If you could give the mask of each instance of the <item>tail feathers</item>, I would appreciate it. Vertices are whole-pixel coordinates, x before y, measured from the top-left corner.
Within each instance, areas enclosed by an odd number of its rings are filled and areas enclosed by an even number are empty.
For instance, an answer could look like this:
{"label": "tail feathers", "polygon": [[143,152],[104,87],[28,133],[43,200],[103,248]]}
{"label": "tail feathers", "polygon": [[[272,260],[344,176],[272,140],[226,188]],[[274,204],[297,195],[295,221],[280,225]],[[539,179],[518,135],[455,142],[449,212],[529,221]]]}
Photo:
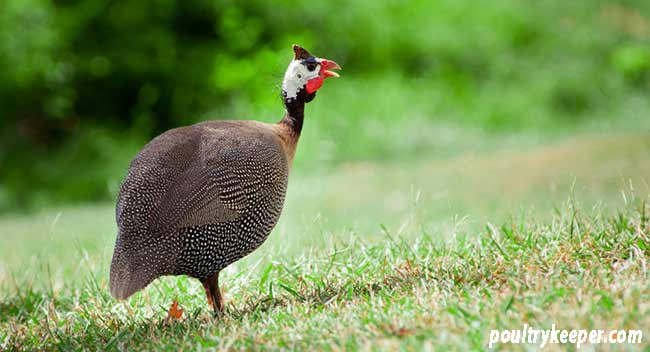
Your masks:
{"label": "tail feathers", "polygon": [[121,300],[129,297],[138,291],[144,288],[157,277],[147,274],[140,265],[132,265],[122,256],[117,253],[115,253],[112,261],[110,273],[110,290],[113,297]]}
{"label": "tail feathers", "polygon": [[115,299],[121,300],[126,299],[132,295],[146,286],[147,285],[139,285],[136,281],[132,280],[111,280],[110,286],[111,294]]}
{"label": "tail feathers", "polygon": [[150,283],[157,278],[164,275],[169,275],[174,272],[175,264],[172,259],[176,258],[169,251],[167,244],[163,242],[158,242],[152,245],[137,249],[128,246],[128,241],[124,242],[124,234],[120,232],[116,242],[110,269],[110,287],[111,295],[117,299],[126,299],[138,291],[144,288]]}

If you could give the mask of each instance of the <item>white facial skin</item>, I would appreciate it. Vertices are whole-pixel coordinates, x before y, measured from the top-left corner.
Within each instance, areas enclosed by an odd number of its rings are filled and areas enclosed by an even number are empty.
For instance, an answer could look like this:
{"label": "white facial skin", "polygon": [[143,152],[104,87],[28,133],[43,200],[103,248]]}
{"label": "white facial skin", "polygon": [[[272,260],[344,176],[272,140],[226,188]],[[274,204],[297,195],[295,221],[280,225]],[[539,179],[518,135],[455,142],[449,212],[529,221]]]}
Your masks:
{"label": "white facial skin", "polygon": [[285,98],[289,100],[297,98],[297,93],[304,87],[308,80],[318,77],[320,68],[318,64],[313,71],[309,71],[306,66],[302,64],[300,60],[293,60],[289,65],[286,71],[282,85],[282,89],[285,94]]}

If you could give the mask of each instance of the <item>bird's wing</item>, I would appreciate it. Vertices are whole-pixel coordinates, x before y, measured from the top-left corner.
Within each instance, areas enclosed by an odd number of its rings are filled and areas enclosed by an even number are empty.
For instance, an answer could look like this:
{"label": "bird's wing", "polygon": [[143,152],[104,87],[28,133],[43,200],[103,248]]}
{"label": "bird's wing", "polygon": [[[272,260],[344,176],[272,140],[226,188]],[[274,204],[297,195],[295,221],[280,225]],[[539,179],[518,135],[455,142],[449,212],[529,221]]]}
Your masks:
{"label": "bird's wing", "polygon": [[245,138],[240,130],[237,137],[233,137],[233,133],[228,131],[212,131],[207,135],[201,127],[192,126],[166,132],[146,146],[134,160],[120,192],[117,209],[118,224],[137,231],[128,231],[153,236],[165,234],[183,227],[221,223],[239,218],[249,207],[249,203],[265,185],[284,177],[286,182],[286,162],[278,144],[261,135]]}

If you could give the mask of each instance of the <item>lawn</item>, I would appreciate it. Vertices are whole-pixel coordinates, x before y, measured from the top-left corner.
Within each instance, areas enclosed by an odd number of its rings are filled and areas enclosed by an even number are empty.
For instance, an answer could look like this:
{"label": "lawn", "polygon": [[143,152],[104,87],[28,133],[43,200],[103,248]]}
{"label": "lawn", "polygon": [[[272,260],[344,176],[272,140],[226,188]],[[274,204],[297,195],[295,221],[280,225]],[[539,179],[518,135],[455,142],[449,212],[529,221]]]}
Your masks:
{"label": "lawn", "polygon": [[[0,0],[0,181],[0,350],[414,350],[488,350],[493,329],[519,329],[525,325],[537,329],[633,329],[647,333],[640,345],[591,345],[587,349],[650,350],[650,284],[647,261],[650,249],[650,0],[542,1],[497,0],[480,4],[470,0],[348,1],[270,1],[138,0],[106,1]],[[292,55],[291,44],[301,44],[317,56],[335,60],[343,67],[340,79],[329,79],[308,106],[281,219],[264,246],[220,273],[226,312],[214,319],[198,281],[182,277],[164,277],[122,303],[109,295],[108,274],[116,234],[115,199],[130,160],[145,143],[168,129],[214,119],[246,119],[272,123],[282,118],[281,82]],[[497,344],[497,349],[537,350],[539,343],[527,345]],[[170,319],[168,309],[175,299],[184,312],[180,319]],[[572,345],[552,345],[548,349],[575,349]]]}
{"label": "lawn", "polygon": [[[487,349],[490,329],[516,329],[526,325],[547,329],[553,324],[563,329],[640,329],[650,334],[650,277],[647,260],[650,254],[650,162],[650,134],[623,132],[609,135],[584,134],[540,143],[517,142],[516,147],[485,149],[478,147],[437,157],[376,162],[347,162],[325,171],[311,172],[295,165],[282,218],[266,243],[257,251],[223,271],[220,279],[226,300],[226,314],[214,320],[198,281],[178,276],[161,279],[123,303],[111,298],[106,284],[115,233],[113,204],[68,206],[27,214],[4,215],[0,220],[0,350],[25,349],[169,349],[357,349]],[[176,297],[185,314],[180,320],[167,320],[167,308]],[[594,348],[621,349],[648,348],[650,337],[645,335],[641,345],[603,345]],[[503,345],[500,349],[527,348],[521,345]]]}

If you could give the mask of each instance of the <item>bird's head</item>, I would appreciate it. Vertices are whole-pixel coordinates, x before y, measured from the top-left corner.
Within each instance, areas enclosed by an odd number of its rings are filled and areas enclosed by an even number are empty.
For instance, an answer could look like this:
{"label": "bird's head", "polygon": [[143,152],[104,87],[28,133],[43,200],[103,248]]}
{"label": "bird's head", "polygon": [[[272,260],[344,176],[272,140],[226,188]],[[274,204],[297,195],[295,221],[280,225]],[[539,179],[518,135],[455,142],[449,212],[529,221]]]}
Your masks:
{"label": "bird's head", "polygon": [[311,101],[314,97],[316,92],[322,85],[325,79],[329,77],[338,77],[338,74],[329,70],[334,69],[340,69],[340,67],[336,62],[311,55],[307,50],[295,44],[293,46],[294,58],[289,65],[285,74],[282,85],[282,95],[285,102],[289,102],[302,99],[306,102]]}

